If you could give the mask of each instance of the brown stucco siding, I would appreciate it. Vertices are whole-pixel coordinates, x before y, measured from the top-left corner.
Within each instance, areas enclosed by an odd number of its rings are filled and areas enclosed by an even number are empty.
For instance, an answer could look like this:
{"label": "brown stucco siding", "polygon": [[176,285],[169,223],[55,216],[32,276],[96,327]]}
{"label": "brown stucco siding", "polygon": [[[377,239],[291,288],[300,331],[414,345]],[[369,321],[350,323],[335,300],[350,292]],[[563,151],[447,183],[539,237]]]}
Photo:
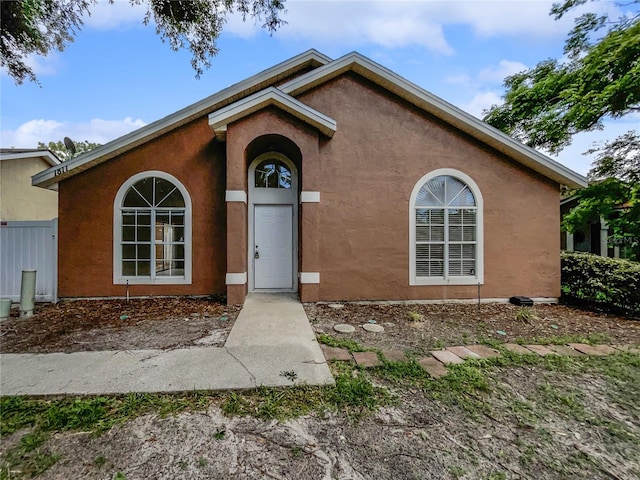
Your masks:
{"label": "brown stucco siding", "polygon": [[134,174],[145,171],[158,170],[171,174],[181,181],[190,194],[192,205],[192,285],[130,285],[130,295],[191,295],[225,293],[226,247],[225,169],[224,144],[212,143],[212,133],[205,117],[111,160],[62,182],[59,186],[59,293],[60,297],[125,296],[125,285],[113,285],[113,212],[115,196],[121,185]]}
{"label": "brown stucco siding", "polygon": [[323,300],[476,298],[478,286],[409,286],[409,200],[412,189],[422,176],[438,168],[454,168],[467,174],[476,182],[484,198],[484,284],[481,289],[482,298],[492,298],[525,295],[536,297],[559,297],[560,290],[558,186],[434,118],[425,114],[354,75],[345,75],[301,96],[300,100],[337,120],[338,129],[334,137],[321,145],[317,173],[321,195],[319,231],[321,241],[319,262],[321,278],[319,297]]}

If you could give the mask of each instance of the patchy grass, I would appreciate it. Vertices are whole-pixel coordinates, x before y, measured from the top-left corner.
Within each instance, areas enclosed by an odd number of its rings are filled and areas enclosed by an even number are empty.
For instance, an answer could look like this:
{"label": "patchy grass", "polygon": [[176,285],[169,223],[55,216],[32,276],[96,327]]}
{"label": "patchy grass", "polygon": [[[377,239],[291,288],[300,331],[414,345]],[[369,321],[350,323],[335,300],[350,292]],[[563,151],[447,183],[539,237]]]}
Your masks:
{"label": "patchy grass", "polygon": [[352,340],[346,339],[340,339],[324,334],[319,334],[317,337],[318,342],[332,347],[343,348],[347,349],[351,352],[360,352],[367,351],[370,350],[362,346],[357,342]]}
{"label": "patchy grass", "polygon": [[595,333],[591,334],[554,335],[546,336],[537,336],[517,338],[514,343],[523,344],[534,344],[545,345],[549,344],[556,345],[565,345],[571,343],[583,343],[592,345],[596,344],[611,343],[612,339],[609,335],[602,333]]}

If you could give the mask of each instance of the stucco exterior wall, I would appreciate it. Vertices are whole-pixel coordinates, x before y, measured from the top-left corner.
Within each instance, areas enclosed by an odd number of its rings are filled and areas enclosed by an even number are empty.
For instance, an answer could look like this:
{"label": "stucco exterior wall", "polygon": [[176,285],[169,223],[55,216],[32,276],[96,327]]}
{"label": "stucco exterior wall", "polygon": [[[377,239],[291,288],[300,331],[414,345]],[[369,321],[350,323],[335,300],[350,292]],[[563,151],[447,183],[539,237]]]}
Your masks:
{"label": "stucco exterior wall", "polygon": [[[481,287],[482,298],[501,298],[519,295],[538,297],[559,297],[560,281],[558,185],[510,160],[354,75],[345,75],[305,94],[300,100],[337,120],[338,129],[332,140],[321,143],[319,158],[313,168],[318,189],[321,193],[319,232],[321,236],[319,266],[320,275],[319,296],[321,300],[431,299],[477,298],[477,286],[409,286],[409,200],[412,189],[423,175],[440,168],[454,168],[467,174],[477,183],[484,198],[484,283]],[[303,158],[303,171],[307,170],[307,160]]]}
{"label": "stucco exterior wall", "polygon": [[151,170],[160,170],[168,173],[180,180],[190,194],[192,203],[192,285],[130,285],[130,295],[184,295],[221,294],[225,292],[226,252],[225,169],[224,144],[216,143],[205,117],[60,183],[59,188],[60,214],[59,223],[59,296],[64,297],[105,296],[125,296],[125,285],[113,285],[113,212],[115,196],[121,185],[134,174]]}
{"label": "stucco exterior wall", "polygon": [[50,167],[48,163],[39,158],[20,158],[22,159],[4,160],[0,161],[0,219],[4,221],[20,221],[49,220],[58,217],[58,196],[57,192],[32,186],[30,177]]}

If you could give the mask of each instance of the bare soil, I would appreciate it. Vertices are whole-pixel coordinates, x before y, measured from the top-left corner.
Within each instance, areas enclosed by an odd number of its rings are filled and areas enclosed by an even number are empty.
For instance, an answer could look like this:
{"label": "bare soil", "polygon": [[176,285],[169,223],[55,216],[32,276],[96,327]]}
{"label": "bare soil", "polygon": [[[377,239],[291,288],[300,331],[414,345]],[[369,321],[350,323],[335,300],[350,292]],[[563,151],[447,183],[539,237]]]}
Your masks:
{"label": "bare soil", "polygon": [[[478,305],[458,304],[436,305],[346,304],[338,310],[326,304],[306,304],[305,309],[316,333],[323,333],[337,338],[354,340],[367,347],[406,350],[419,354],[444,346],[476,343],[486,340],[509,342],[526,339],[538,341],[550,336],[591,337],[603,342],[640,344],[640,321],[603,313],[596,313],[561,305],[536,305],[524,319],[520,307],[508,304],[482,304],[478,310]],[[33,318],[19,319],[17,310],[12,311],[12,317],[0,323],[0,353],[36,353],[147,349],[169,349],[198,345],[223,346],[241,308],[227,305],[215,298],[157,298],[122,300],[81,300],[60,302],[56,305],[39,303]],[[361,326],[367,323],[375,323],[384,327],[384,333],[368,333]],[[355,333],[343,334],[333,330],[336,324],[349,324],[356,328]]]}
{"label": "bare soil", "polygon": [[[37,478],[47,479],[272,479],[311,480],[546,479],[575,478],[630,480],[640,478],[640,406],[636,390],[603,374],[547,369],[533,365],[494,367],[486,372],[491,387],[474,398],[485,407],[472,413],[461,404],[440,400],[421,385],[398,385],[372,375],[372,381],[386,385],[397,398],[396,404],[356,421],[344,413],[317,413],[284,422],[266,421],[251,417],[225,417],[219,406],[230,394],[212,395],[208,409],[165,416],[147,413],[98,436],[85,432],[57,432],[37,449],[40,455],[55,455],[59,460]],[[640,322],[611,315],[583,311],[560,305],[538,305],[525,317],[519,307],[501,304],[474,305],[346,305],[338,310],[318,303],[304,306],[316,332],[378,348],[401,349],[420,353],[446,345],[473,343],[488,339],[507,341],[555,336],[600,338],[615,343],[640,344]],[[1,352],[38,352],[136,348],[165,348],[223,342],[240,310],[210,299],[158,299],[123,301],[79,301],[41,307],[31,320],[13,318],[1,324]],[[19,443],[28,429],[1,438],[0,457]],[[618,378],[621,369],[638,384],[638,359],[616,366]],[[339,322],[356,326],[354,334],[340,334],[332,328]],[[371,321],[384,327],[384,333],[368,333],[360,326]],[[10,478],[21,478],[18,470]]]}
{"label": "bare soil", "polygon": [[[340,308],[333,308],[328,304],[316,304],[304,305],[316,334],[330,334],[333,338],[355,340],[363,346],[384,349],[401,349],[420,354],[445,346],[473,344],[488,340],[492,340],[506,343],[526,340],[541,343],[548,337],[587,337],[601,342],[640,344],[640,321],[603,313],[598,313],[555,304],[539,305],[523,311],[519,306],[498,303],[477,305],[461,304],[436,304],[414,305],[382,304],[345,304]],[[361,325],[374,322],[384,328],[384,333],[372,333],[364,330]],[[339,333],[333,329],[336,324],[347,324],[355,327],[355,333]]]}
{"label": "bare soil", "polygon": [[147,349],[171,349],[202,344],[220,346],[224,344],[240,309],[226,304],[215,298],[157,298],[151,299],[111,300],[84,300],[66,301],[55,304],[38,304],[33,317],[20,319],[17,311],[12,311],[12,316],[0,324],[0,353],[36,353]]}
{"label": "bare soil", "polygon": [[[385,408],[357,422],[342,414],[311,415],[283,422],[223,416],[217,404],[202,412],[183,413],[163,418],[156,415],[141,416],[98,437],[85,433],[57,433],[42,450],[60,455],[59,461],[39,477],[43,479],[214,479],[360,480],[451,479],[546,479],[575,478],[633,480],[640,476],[640,420],[632,405],[620,405],[610,401],[618,392],[601,377],[564,375],[532,367],[508,369],[495,377],[492,393],[486,396],[487,413],[472,417],[462,409],[431,400],[420,389],[399,391],[400,399],[397,406]],[[550,388],[557,392],[577,394],[585,409],[585,416],[577,417],[547,408],[541,400],[540,392]],[[598,424],[598,418],[609,419],[609,423]]]}

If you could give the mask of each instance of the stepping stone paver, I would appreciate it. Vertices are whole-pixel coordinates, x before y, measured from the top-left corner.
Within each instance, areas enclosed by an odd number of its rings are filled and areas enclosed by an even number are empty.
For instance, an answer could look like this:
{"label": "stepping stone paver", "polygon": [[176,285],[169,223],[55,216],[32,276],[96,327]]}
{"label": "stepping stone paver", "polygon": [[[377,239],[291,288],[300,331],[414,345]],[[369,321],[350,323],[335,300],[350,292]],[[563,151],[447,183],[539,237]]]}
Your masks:
{"label": "stepping stone paver", "polygon": [[352,359],[351,355],[349,351],[343,348],[333,347],[326,345],[321,345],[321,348],[325,357],[326,361],[351,361]]}
{"label": "stepping stone paver", "polygon": [[355,327],[351,325],[345,324],[338,324],[334,326],[334,330],[341,333],[351,333],[355,331]]}
{"label": "stepping stone paver", "polygon": [[483,359],[499,357],[502,355],[499,352],[491,348],[487,347],[483,345],[467,345],[466,348],[470,350],[479,355]]}
{"label": "stepping stone paver", "polygon": [[547,345],[546,347],[555,352],[562,355],[567,356],[580,356],[584,355],[580,352],[566,345]]}
{"label": "stepping stone paver", "polygon": [[345,305],[337,303],[332,303],[327,305],[329,306],[327,307],[334,309],[343,309]]}
{"label": "stepping stone paver", "polygon": [[524,345],[526,348],[537,354],[541,356],[552,355],[557,355],[557,353],[550,349],[542,345]]}
{"label": "stepping stone paver", "polygon": [[633,345],[612,345],[612,347],[620,351],[629,353],[640,354],[640,348],[632,346]]}
{"label": "stepping stone paver", "polygon": [[408,361],[408,360],[404,352],[400,350],[383,350],[382,353],[383,355],[388,361],[393,362],[404,362]]}
{"label": "stepping stone paver", "polygon": [[452,347],[447,347],[446,349],[459,357],[463,359],[477,359],[482,358],[478,354],[474,352],[463,346],[456,346]]}
{"label": "stepping stone paver", "polygon": [[607,345],[591,345],[575,343],[570,343],[569,346],[587,355],[602,356],[611,354],[616,353],[615,349]]}
{"label": "stepping stone paver", "polygon": [[378,333],[384,332],[384,327],[381,326],[376,324],[363,324],[362,327],[365,330],[369,332]]}
{"label": "stepping stone paver", "polygon": [[425,371],[430,375],[435,378],[439,378],[447,375],[448,372],[444,365],[433,357],[423,357],[418,360],[418,362]]}
{"label": "stepping stone paver", "polygon": [[430,351],[430,354],[439,361],[446,365],[451,364],[460,364],[464,363],[464,360],[453,353],[447,350],[440,350],[438,351]]}
{"label": "stepping stone paver", "polygon": [[533,353],[529,350],[521,345],[517,344],[507,343],[503,345],[505,349],[516,354],[529,355]]}
{"label": "stepping stone paver", "polygon": [[366,368],[380,366],[381,364],[376,352],[353,352],[353,357],[359,367],[360,366]]}

